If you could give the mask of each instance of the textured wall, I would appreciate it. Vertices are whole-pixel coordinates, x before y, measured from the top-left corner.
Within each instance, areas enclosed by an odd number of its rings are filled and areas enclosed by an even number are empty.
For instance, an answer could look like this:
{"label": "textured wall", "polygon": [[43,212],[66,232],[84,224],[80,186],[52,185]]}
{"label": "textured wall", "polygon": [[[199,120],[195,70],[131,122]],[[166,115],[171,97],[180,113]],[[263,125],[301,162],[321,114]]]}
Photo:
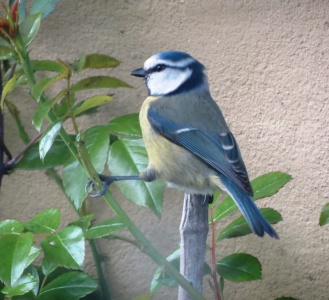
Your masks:
{"label": "textured wall", "polygon": [[[286,0],[242,0],[238,1],[210,0],[206,1],[96,0],[64,0],[57,5],[58,9],[43,24],[38,37],[31,47],[31,55],[35,58],[60,58],[69,61],[84,53],[99,52],[110,54],[124,62],[120,67],[110,73],[131,83],[138,89],[116,91],[116,101],[104,107],[98,115],[84,121],[82,128],[94,124],[105,124],[113,117],[123,114],[138,111],[146,92],[142,82],[128,75],[131,70],[141,66],[145,59],[156,52],[173,49],[189,52],[206,65],[213,97],[217,100],[240,145],[251,178],[269,171],[280,170],[289,173],[295,178],[274,197],[259,202],[260,206],[271,206],[282,213],[284,221],[275,226],[281,238],[278,242],[267,237],[263,239],[252,236],[225,242],[217,251],[219,256],[236,251],[244,251],[257,256],[263,264],[263,280],[250,283],[233,284],[229,282],[225,288],[225,298],[231,300],[272,299],[286,294],[301,299],[328,299],[329,257],[329,226],[321,228],[317,225],[322,206],[329,201],[329,120],[328,82],[329,9],[328,1]],[[25,220],[33,214],[49,206],[60,207],[64,218],[71,219],[75,216],[53,182],[41,173],[17,172],[4,180],[1,195],[0,219],[9,218],[19,218]],[[132,246],[116,242],[101,241],[102,252],[108,257],[105,261],[113,299],[126,300],[147,291],[156,266],[151,261]],[[180,240],[178,231],[183,193],[167,189],[163,216],[160,221],[146,209],[137,207],[123,199],[121,203],[147,236],[164,255],[169,255],[177,246]],[[6,137],[11,149],[17,149],[21,146],[14,139],[16,128],[9,118],[6,124]],[[101,200],[93,200],[91,208],[97,210],[99,219],[109,217],[110,211]],[[20,96],[17,100],[24,114],[32,111],[31,103]],[[163,289],[156,299],[175,299],[175,293]],[[93,271],[91,263],[87,263],[88,270]]]}

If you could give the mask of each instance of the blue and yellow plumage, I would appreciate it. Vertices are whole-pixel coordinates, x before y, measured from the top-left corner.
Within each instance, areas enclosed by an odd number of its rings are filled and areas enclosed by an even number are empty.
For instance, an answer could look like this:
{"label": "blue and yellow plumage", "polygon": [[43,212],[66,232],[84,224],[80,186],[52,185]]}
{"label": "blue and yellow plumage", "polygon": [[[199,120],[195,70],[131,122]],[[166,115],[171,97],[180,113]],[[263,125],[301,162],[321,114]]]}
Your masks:
{"label": "blue and yellow plumage", "polygon": [[148,181],[159,179],[166,181],[169,186],[180,188],[188,192],[207,195],[218,189],[225,191],[231,196],[241,211],[250,227],[255,234],[262,236],[266,233],[274,238],[278,238],[277,233],[265,219],[260,212],[252,199],[253,193],[245,166],[235,139],[230,131],[220,110],[210,94],[206,76],[202,64],[186,53],[176,51],[160,52],[146,60],[143,68],[133,71],[132,75],[144,78],[149,94],[142,106],[140,113],[140,122],[146,149],[149,157],[149,166],[138,176],[119,176],[101,177],[106,184],[105,189],[112,182],[118,180],[132,180],[136,179]]}

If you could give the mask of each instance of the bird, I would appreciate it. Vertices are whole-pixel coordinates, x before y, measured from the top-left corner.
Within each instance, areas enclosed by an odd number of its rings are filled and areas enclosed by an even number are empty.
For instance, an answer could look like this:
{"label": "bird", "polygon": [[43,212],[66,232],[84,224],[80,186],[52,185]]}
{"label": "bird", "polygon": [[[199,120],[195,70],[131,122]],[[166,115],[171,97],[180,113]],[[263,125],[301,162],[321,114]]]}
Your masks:
{"label": "bird", "polygon": [[123,180],[142,180],[149,182],[160,179],[167,182],[168,186],[184,190],[185,192],[204,195],[211,195],[217,190],[221,190],[230,195],[241,212],[253,233],[261,237],[267,233],[271,238],[279,239],[278,234],[262,215],[252,198],[253,191],[243,159],[237,143],[225,120],[219,107],[211,95],[204,65],[187,53],[179,51],[164,51],[153,55],[145,61],[144,66],[131,72],[133,76],[143,78],[147,89],[148,95],[141,107],[139,116],[143,139],[149,159],[148,167],[137,176],[111,176],[99,175],[104,184],[101,190],[93,196],[102,196],[112,182]]}

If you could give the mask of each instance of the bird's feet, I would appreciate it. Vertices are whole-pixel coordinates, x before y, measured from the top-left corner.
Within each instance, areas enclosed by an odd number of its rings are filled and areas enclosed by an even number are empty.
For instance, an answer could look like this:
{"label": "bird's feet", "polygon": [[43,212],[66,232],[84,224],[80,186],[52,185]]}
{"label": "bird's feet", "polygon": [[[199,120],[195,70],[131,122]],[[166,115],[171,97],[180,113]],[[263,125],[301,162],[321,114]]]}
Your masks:
{"label": "bird's feet", "polygon": [[103,174],[98,174],[99,177],[103,184],[102,188],[98,191],[96,191],[95,185],[91,179],[89,177],[87,182],[85,188],[85,190],[91,198],[96,198],[104,195],[111,184],[115,181],[115,177],[111,176],[101,175]]}
{"label": "bird's feet", "polygon": [[212,195],[204,195],[204,198],[202,203],[202,207],[203,207],[207,204],[212,204],[214,199],[214,196]]}

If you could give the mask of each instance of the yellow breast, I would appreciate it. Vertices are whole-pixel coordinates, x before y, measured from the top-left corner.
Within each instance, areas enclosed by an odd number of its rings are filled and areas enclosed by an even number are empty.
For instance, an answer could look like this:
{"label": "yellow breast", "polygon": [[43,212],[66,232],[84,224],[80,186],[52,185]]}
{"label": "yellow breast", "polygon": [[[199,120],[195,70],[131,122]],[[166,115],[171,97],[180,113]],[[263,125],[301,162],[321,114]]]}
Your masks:
{"label": "yellow breast", "polygon": [[185,190],[191,192],[204,193],[202,194],[211,193],[215,189],[219,187],[219,181],[217,176],[213,169],[200,160],[193,154],[185,149],[173,143],[153,130],[147,116],[149,106],[161,97],[153,97],[149,96],[144,102],[140,111],[140,121],[143,137],[149,160],[149,164],[148,169],[154,169],[156,173],[157,178],[167,181],[171,185]]}

